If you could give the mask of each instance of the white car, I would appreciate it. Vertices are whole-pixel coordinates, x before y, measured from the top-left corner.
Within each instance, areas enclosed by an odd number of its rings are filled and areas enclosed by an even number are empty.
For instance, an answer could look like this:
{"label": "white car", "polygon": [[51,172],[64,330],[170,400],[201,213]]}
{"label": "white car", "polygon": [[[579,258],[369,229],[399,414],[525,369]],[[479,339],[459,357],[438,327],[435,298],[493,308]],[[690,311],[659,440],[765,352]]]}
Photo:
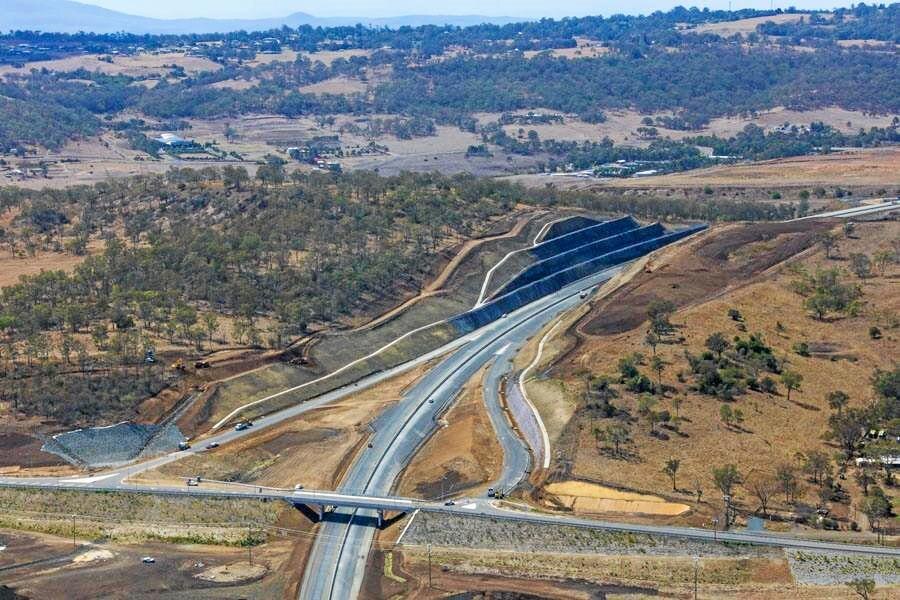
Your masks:
{"label": "white car", "polygon": [[296,484],[294,487],[295,490],[299,491],[304,489],[304,485],[302,484]]}
{"label": "white car", "polygon": [[156,562],[155,558],[148,556],[141,558],[142,563],[147,564],[153,564]]}

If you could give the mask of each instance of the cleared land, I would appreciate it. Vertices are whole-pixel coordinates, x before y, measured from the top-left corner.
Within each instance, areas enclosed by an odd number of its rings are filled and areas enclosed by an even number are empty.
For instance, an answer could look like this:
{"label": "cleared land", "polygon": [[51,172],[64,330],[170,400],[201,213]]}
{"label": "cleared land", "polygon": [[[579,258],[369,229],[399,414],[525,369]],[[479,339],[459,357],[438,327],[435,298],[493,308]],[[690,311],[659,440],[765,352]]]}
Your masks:
{"label": "cleared land", "polygon": [[[783,14],[743,19],[738,20],[703,24],[689,30],[698,33],[705,33],[719,35],[723,37],[729,37],[736,34],[745,35],[755,32],[758,26],[767,22],[771,22],[779,24],[799,22],[802,19],[808,19],[812,13],[796,13],[794,14]],[[827,16],[827,13],[818,13],[822,16]]]}
{"label": "cleared land", "polygon": [[156,483],[163,482],[181,484],[184,478],[199,475],[206,479],[246,483],[285,488],[300,483],[311,489],[332,489],[336,487],[349,463],[368,437],[367,425],[387,407],[398,400],[406,387],[423,374],[428,366],[423,366],[324,408],[313,411],[302,417],[273,427],[248,438],[229,444],[200,456],[193,456],[143,474],[137,480],[142,483]]}
{"label": "cleared land", "polygon": [[[3,574],[0,595],[15,600],[30,598],[195,598],[199,599],[244,598],[279,598],[296,594],[296,563],[291,540],[272,541],[253,549],[253,566],[248,564],[247,549],[195,545],[178,545],[155,543],[129,544],[97,543],[81,546],[73,553],[71,538],[13,533],[0,530],[0,544],[9,544],[10,551],[26,551],[23,557],[42,562],[8,571]],[[144,564],[141,559],[145,556],[155,557],[155,564]]]}

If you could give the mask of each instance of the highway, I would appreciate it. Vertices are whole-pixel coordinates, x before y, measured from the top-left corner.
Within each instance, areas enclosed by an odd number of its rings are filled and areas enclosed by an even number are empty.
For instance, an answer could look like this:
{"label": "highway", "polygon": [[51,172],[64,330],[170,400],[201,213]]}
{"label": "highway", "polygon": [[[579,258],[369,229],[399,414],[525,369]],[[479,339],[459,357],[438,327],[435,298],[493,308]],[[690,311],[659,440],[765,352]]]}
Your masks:
{"label": "highway", "polygon": [[[581,302],[580,293],[607,280],[622,269],[622,265],[603,271],[532,303],[476,331],[476,339],[452,354],[427,374],[390,410],[377,422],[380,426],[371,438],[371,448],[364,449],[349,470],[339,491],[365,495],[387,495],[399,474],[422,443],[426,441],[436,427],[436,421],[455,398],[458,392],[478,370],[499,354],[504,355],[511,346],[520,345],[560,314]],[[307,563],[300,599],[310,600],[355,598],[360,588],[374,531],[368,524],[377,516],[374,512],[360,509],[340,509],[335,517],[323,523]]]}
{"label": "highway", "polygon": [[[899,549],[840,544],[758,534],[713,531],[701,529],[615,523],[504,509],[481,497],[451,506],[391,496],[396,480],[411,458],[437,427],[438,418],[449,408],[466,382],[484,366],[490,364],[483,386],[485,403],[504,455],[501,474],[492,487],[507,490],[526,477],[532,462],[532,454],[510,424],[499,398],[500,381],[512,371],[510,362],[523,345],[549,323],[583,301],[581,295],[617,274],[626,265],[619,265],[579,281],[555,293],[538,300],[440,348],[397,367],[366,377],[358,382],[256,420],[254,427],[242,431],[224,430],[185,451],[83,477],[53,478],[0,477],[0,486],[132,492],[204,497],[249,497],[273,499],[322,507],[334,506],[336,510],[323,521],[308,561],[300,594],[301,599],[344,599],[358,596],[375,530],[371,525],[383,510],[402,512],[422,510],[554,525],[566,524],[610,530],[831,551],[900,556]],[[442,356],[442,361],[417,381],[404,397],[375,421],[369,447],[364,447],[351,465],[338,491],[290,490],[250,486],[180,486],[147,486],[128,483],[130,477],[205,450],[210,443],[223,445],[317,409]],[[893,201],[816,215],[811,218],[853,217],[900,209],[900,201]]]}
{"label": "highway", "polygon": [[790,222],[814,219],[831,218],[857,218],[882,213],[888,213],[900,209],[900,199],[896,198],[884,198],[879,202],[875,202],[861,205],[851,208],[814,214],[789,220]]}

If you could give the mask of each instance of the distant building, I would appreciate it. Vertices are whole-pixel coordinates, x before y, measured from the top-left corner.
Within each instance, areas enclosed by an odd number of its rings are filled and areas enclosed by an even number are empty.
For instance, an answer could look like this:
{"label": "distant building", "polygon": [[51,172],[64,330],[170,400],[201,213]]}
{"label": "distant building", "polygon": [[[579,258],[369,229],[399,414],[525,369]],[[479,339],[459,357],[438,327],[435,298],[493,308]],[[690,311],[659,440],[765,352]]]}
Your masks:
{"label": "distant building", "polygon": [[195,145],[194,140],[188,140],[174,134],[168,133],[164,133],[153,140],[169,148],[186,147],[191,147]]}

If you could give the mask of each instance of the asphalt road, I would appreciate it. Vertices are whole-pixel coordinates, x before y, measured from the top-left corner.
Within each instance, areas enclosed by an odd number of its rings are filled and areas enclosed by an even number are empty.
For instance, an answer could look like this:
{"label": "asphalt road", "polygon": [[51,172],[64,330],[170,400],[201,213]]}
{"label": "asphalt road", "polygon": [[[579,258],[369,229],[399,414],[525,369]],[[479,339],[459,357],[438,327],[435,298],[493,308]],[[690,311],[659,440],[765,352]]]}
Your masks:
{"label": "asphalt road", "polygon": [[512,361],[521,348],[517,345],[507,344],[496,356],[485,378],[483,386],[483,396],[488,413],[498,440],[503,450],[503,460],[501,473],[498,479],[490,486],[497,490],[510,490],[528,475],[533,463],[531,452],[526,444],[513,428],[509,417],[503,407],[499,394],[504,377],[513,373]]}
{"label": "asphalt road", "polygon": [[[478,370],[498,354],[505,355],[511,346],[520,345],[560,314],[581,302],[580,293],[612,277],[623,266],[617,266],[594,275],[533,303],[475,332],[476,339],[454,353],[425,375],[378,423],[380,427],[371,438],[371,448],[366,448],[350,468],[339,491],[367,495],[387,495],[399,474],[415,452],[435,429],[437,419],[452,402],[459,391]],[[300,598],[310,600],[354,598],[358,595],[374,533],[371,523],[376,514],[370,510],[341,509],[322,525],[307,563]]]}

